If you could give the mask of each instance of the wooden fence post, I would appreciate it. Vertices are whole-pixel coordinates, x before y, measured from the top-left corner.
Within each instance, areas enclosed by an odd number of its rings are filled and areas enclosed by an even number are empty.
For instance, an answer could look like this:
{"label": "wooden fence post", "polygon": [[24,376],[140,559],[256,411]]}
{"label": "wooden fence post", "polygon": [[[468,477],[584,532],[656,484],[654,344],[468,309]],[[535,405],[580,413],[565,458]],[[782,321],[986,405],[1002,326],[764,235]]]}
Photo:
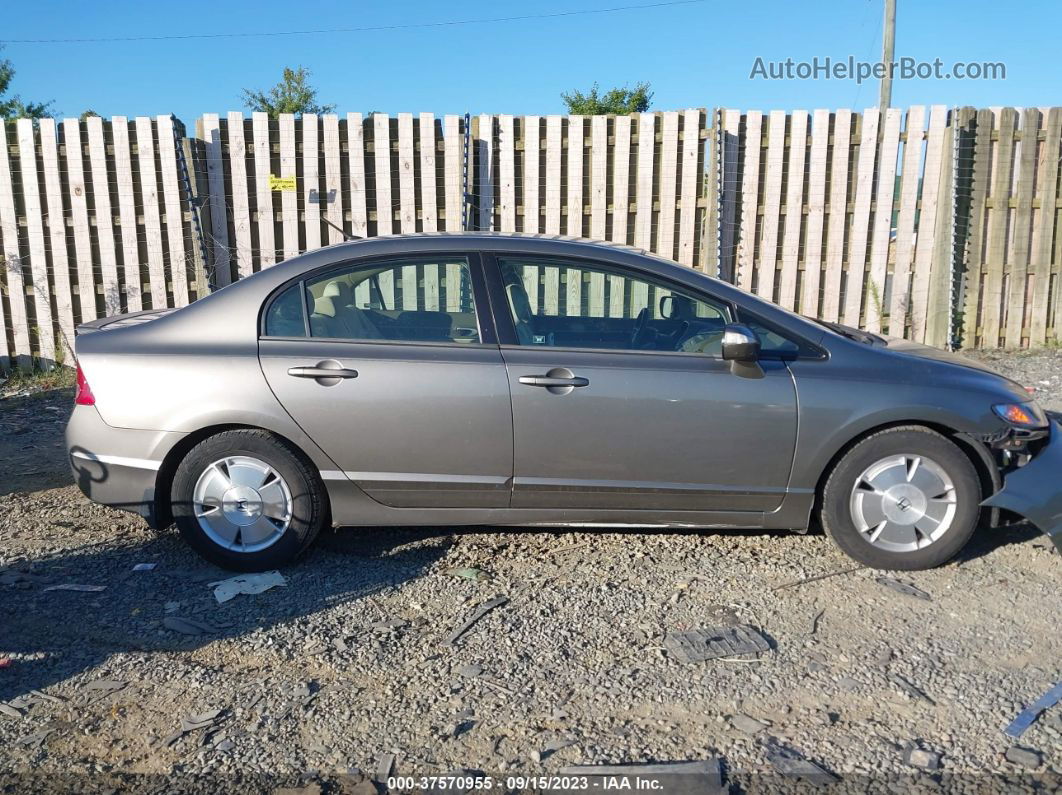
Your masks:
{"label": "wooden fence post", "polygon": [[826,185],[830,120],[829,111],[819,109],[814,111],[812,121],[808,176],[808,213],[805,232],[804,251],[805,259],[800,313],[813,317],[819,317],[823,269],[822,245],[826,214]]}
{"label": "wooden fence post", "polygon": [[[58,326],[65,362],[73,362],[74,319],[67,240],[66,219],[63,204],[62,185],[57,132],[54,119],[41,119],[38,124],[41,147],[41,162],[44,181],[48,231]],[[128,199],[122,199],[122,186],[120,181],[119,186],[120,200],[133,204],[132,190],[128,190]],[[135,213],[130,232],[135,244],[136,238]],[[140,283],[138,278],[133,283],[138,289]],[[4,349],[4,345],[0,345],[0,354]],[[139,301],[140,296],[136,295],[134,300]]]}
{"label": "wooden fence post", "polygon": [[[1037,183],[1042,191],[1038,216],[1038,236],[1034,241],[1034,250],[1032,258],[1031,315],[1029,338],[1030,347],[1043,346],[1048,340],[1047,330],[1053,329],[1053,341],[1057,343],[1062,336],[1058,307],[1062,306],[1059,296],[1062,286],[1058,281],[1062,261],[1054,255],[1052,230],[1058,229],[1062,216],[1058,207],[1058,176],[1062,143],[1062,108],[1049,108],[1044,122],[1045,138],[1040,160]],[[1055,279],[1054,292],[1054,308],[1050,305],[1053,274]]]}
{"label": "wooden fence post", "polygon": [[216,287],[223,287],[229,284],[232,278],[231,272],[224,165],[225,155],[222,142],[221,122],[218,114],[204,114],[197,123],[197,137],[204,141],[206,158],[210,213],[211,269]]}
{"label": "wooden fence post", "polygon": [[[952,347],[953,337],[955,302],[954,287],[955,247],[954,199],[955,153],[955,111],[949,111],[942,106],[935,106],[931,111],[945,117],[942,130],[938,133],[934,132],[932,115],[930,122],[931,143],[934,133],[939,137],[941,150],[939,180],[936,201],[936,216],[927,303],[933,309],[927,314],[922,342],[939,347]],[[923,204],[923,213],[929,212]]]}
{"label": "wooden fence post", "polygon": [[[704,272],[733,283],[737,276],[737,205],[739,193],[740,139],[741,117],[740,111],[715,108],[711,112],[708,140],[713,143],[705,178],[705,192],[708,207],[715,211],[705,212],[704,226],[701,231],[701,267]],[[716,229],[714,236],[710,230],[714,225]]]}
{"label": "wooden fence post", "polygon": [[[16,124],[22,185],[22,205],[26,220],[31,281],[33,289],[34,325],[37,332],[38,352],[42,369],[50,370],[57,359],[50,296],[50,290],[43,221],[44,217],[39,186],[34,125],[31,119],[19,119]],[[115,292],[117,285],[116,271],[114,277]]]}
{"label": "wooden fence post", "polygon": [[3,259],[14,346],[12,351],[7,351],[6,334],[4,346],[0,353],[6,367],[13,355],[20,369],[29,369],[32,364],[32,354],[22,261],[19,244],[18,227],[9,153],[7,122],[0,118],[0,255]]}
{"label": "wooden fence post", "polygon": [[182,152],[184,159],[188,185],[187,189],[190,212],[195,216],[195,228],[199,238],[192,247],[193,267],[193,279],[197,299],[204,297],[210,293],[210,285],[207,273],[208,261],[204,253],[209,251],[207,233],[202,212],[201,187],[204,181],[203,174],[197,166],[202,157],[196,150],[197,139],[184,135],[181,139]]}

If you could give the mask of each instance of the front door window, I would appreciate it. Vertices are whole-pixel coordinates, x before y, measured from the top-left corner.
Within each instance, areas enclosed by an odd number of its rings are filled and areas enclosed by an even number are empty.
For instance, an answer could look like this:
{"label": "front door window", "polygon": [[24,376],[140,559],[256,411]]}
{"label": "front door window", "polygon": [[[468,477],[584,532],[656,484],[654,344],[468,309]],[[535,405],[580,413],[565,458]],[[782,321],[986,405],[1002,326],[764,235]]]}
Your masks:
{"label": "front door window", "polygon": [[519,344],[537,347],[671,352],[721,356],[721,342],[725,325],[731,321],[730,307],[725,303],[707,299],[632,272],[572,262],[501,258],[500,263],[502,280]]}

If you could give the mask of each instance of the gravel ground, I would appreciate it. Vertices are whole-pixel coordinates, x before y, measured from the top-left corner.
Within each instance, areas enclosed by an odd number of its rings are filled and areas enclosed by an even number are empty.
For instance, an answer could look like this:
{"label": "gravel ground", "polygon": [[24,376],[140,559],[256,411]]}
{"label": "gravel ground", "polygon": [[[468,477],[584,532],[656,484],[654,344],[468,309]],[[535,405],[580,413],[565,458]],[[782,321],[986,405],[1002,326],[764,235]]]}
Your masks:
{"label": "gravel ground", "polygon": [[[0,627],[0,790],[267,791],[280,786],[371,794],[369,777],[392,758],[397,775],[434,775],[465,768],[498,776],[554,773],[568,765],[721,758],[730,791],[775,791],[785,782],[770,772],[771,748],[791,748],[842,779],[835,789],[858,791],[985,791],[1062,788],[1062,705],[1046,712],[1015,744],[1001,728],[1061,677],[1059,560],[1044,537],[1028,526],[981,532],[960,559],[944,568],[900,577],[929,594],[930,601],[899,594],[876,581],[881,573],[855,568],[822,535],[773,533],[556,533],[470,529],[349,529],[327,534],[301,563],[283,572],[288,585],[218,604],[209,583],[232,576],[199,561],[171,531],[151,532],[136,517],[89,504],[70,483],[60,446],[70,392],[52,392],[0,400]],[[666,632],[737,624],[757,626],[772,643],[767,653],[691,664],[682,662],[662,646]],[[1034,387],[1047,407],[1062,409],[1062,352],[1031,355],[984,353],[978,357]],[[451,645],[446,639],[481,603],[508,597]],[[923,770],[904,762],[907,744],[940,755],[940,770]],[[174,619],[201,621],[202,635],[181,634]],[[45,589],[63,584],[103,586],[97,593]],[[137,563],[156,563],[152,571],[132,571]]]}

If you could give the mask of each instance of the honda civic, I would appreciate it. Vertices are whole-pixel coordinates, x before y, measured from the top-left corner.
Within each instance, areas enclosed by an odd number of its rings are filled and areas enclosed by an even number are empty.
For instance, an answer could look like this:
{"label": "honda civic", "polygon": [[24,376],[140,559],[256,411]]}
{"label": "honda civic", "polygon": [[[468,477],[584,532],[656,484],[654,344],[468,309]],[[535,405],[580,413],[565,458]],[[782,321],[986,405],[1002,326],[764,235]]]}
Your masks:
{"label": "honda civic", "polygon": [[1023,387],[976,364],[931,347],[801,317],[715,278],[629,247],[558,237],[465,233],[383,237],[329,246],[262,270],[183,308],[121,315],[82,324],[75,340],[78,388],[66,438],[74,479],[90,500],[139,513],[155,528],[172,525],[207,560],[236,570],[261,570],[291,563],[324,527],[386,525],[795,529],[821,527],[842,551],[863,565],[890,570],[936,567],[958,554],[979,526],[1022,515],[1062,546],[1062,425],[1040,408]]}

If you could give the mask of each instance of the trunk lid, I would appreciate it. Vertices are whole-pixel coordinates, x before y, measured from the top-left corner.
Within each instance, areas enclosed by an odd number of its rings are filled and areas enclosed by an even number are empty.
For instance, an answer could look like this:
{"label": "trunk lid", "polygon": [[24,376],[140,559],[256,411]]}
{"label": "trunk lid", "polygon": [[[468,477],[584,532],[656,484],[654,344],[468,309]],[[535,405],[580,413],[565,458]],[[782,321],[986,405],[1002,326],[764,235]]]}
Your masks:
{"label": "trunk lid", "polygon": [[83,323],[77,326],[75,330],[75,336],[80,336],[105,330],[128,327],[142,324],[162,317],[174,311],[173,307],[155,310],[148,310],[105,317]]}

